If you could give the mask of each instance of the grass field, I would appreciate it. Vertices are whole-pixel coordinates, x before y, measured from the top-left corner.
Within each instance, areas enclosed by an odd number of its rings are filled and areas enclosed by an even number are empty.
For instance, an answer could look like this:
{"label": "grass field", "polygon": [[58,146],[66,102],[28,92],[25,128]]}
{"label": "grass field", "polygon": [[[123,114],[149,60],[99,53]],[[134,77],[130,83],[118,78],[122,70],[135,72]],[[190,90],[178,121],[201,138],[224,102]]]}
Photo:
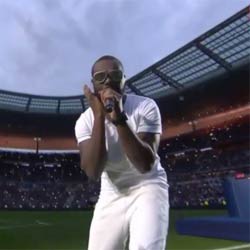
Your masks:
{"label": "grass field", "polygon": [[[56,249],[75,250],[82,250],[87,249],[88,231],[92,215],[91,211],[50,212],[44,211],[40,212],[14,211],[0,211],[0,249],[47,249],[52,250]],[[214,215],[227,213],[222,210],[172,210],[170,213],[170,224],[168,240],[168,250],[187,249],[193,250],[210,249],[218,249],[222,248],[227,249],[250,249],[250,245],[243,242],[223,240],[208,238],[184,236],[181,236],[176,233],[174,225],[176,219],[186,216]]]}

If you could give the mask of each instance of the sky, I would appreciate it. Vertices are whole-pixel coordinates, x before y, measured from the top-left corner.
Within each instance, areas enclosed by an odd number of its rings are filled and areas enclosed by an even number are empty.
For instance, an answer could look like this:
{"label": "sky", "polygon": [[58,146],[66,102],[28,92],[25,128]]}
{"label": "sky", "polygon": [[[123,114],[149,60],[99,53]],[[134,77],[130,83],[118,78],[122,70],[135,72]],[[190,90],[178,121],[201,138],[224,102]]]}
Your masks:
{"label": "sky", "polygon": [[0,89],[24,93],[49,96],[68,96],[81,95],[83,92],[82,88],[84,84],[90,84],[91,76],[90,72],[92,64],[101,56],[109,54],[118,57],[123,63],[127,78],[131,77],[178,49],[250,4],[248,0],[117,0],[0,0]]}

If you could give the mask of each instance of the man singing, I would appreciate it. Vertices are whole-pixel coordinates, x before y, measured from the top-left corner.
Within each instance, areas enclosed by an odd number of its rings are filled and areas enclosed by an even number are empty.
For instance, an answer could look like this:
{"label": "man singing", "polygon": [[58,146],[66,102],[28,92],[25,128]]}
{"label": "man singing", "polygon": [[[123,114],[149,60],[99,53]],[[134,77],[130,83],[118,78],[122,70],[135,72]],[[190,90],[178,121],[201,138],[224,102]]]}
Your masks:
{"label": "man singing", "polygon": [[166,174],[160,163],[157,153],[162,129],[160,113],[155,102],[150,98],[134,95],[128,95],[124,93],[125,83],[125,77],[122,63],[116,58],[112,56],[103,56],[96,61],[92,67],[92,81],[94,89],[93,94],[88,86],[84,85],[84,93],[90,107],[80,116],[76,123],[75,132],[80,151],[81,161],[81,167],[89,178],[97,180],[101,176],[101,191],[94,213],[91,225],[88,247],[89,250],[123,250],[128,243],[130,250],[165,250],[169,216],[168,187]]}

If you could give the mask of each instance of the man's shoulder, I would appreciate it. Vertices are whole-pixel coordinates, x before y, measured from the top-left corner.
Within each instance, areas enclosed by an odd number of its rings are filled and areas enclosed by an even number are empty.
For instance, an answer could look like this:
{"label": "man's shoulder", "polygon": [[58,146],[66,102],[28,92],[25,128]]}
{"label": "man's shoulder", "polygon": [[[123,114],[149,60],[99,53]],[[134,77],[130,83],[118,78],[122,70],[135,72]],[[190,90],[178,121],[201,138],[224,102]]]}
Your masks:
{"label": "man's shoulder", "polygon": [[154,100],[148,97],[136,95],[131,94],[127,94],[127,98],[129,103],[149,103],[154,102]]}
{"label": "man's shoulder", "polygon": [[84,112],[80,114],[79,118],[77,119],[76,123],[78,123],[84,120],[87,121],[88,119],[88,121],[92,119],[93,113],[92,115],[92,110],[89,106]]}
{"label": "man's shoulder", "polygon": [[129,94],[128,96],[127,94],[128,104],[128,105],[132,106],[134,108],[139,109],[143,109],[153,107],[157,106],[156,105],[156,104],[154,100],[148,97],[136,95],[133,95]]}

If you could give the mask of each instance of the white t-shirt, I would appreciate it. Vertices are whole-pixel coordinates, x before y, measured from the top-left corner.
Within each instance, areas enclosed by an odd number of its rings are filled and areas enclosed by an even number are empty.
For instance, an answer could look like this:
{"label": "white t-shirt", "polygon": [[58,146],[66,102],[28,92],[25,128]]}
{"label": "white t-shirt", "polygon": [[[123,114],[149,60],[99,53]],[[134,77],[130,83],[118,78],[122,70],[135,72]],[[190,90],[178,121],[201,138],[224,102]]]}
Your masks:
{"label": "white t-shirt", "polygon": [[[101,177],[101,192],[110,191],[119,191],[126,190],[150,183],[158,183],[167,187],[167,179],[166,174],[160,163],[160,157],[157,155],[155,163],[151,171],[143,174],[138,171],[125,154],[119,141],[119,137],[117,131],[116,126],[114,125],[106,119],[105,124],[106,146],[108,155],[106,164]],[[127,96],[124,106],[124,110],[128,118],[127,122],[129,126],[135,133],[144,132],[158,133],[161,134],[162,130],[160,112],[155,102],[150,98],[134,95],[127,95]],[[88,108],[79,118],[76,123],[75,129],[75,133],[78,143],[91,138],[94,121],[93,113],[91,108]]]}

